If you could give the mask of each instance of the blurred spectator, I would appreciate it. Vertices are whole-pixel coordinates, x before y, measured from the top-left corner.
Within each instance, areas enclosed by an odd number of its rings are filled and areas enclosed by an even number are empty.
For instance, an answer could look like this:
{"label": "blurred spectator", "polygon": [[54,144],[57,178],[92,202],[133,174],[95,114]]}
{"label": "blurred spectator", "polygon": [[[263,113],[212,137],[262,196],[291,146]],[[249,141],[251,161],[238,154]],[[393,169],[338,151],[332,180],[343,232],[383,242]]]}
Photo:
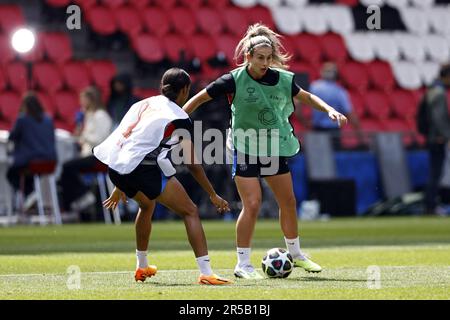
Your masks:
{"label": "blurred spectator", "polygon": [[80,211],[95,203],[96,199],[94,194],[88,190],[90,189],[83,181],[80,173],[94,167],[97,162],[96,158],[92,155],[92,148],[104,141],[110,133],[112,129],[112,121],[101,102],[101,93],[94,87],[88,87],[80,93],[80,100],[81,110],[84,114],[82,123],[77,128],[75,133],[80,150],[80,157],[69,161],[64,164],[60,182],[62,188],[63,208],[64,211]]}
{"label": "blurred spectator", "polygon": [[201,64],[198,58],[191,59],[188,55],[185,50],[181,49],[179,52],[179,58],[175,65],[179,68],[184,70],[190,74],[193,73],[198,74],[201,70]]}
{"label": "blurred spectator", "polygon": [[[33,160],[56,160],[57,158],[55,143],[55,138],[54,125],[52,120],[49,116],[45,114],[42,106],[36,95],[31,92],[27,92],[24,96],[22,101],[21,112],[14,125],[9,135],[9,141],[13,142],[14,146],[13,153],[13,165],[8,169],[7,176],[8,180],[15,190],[20,190],[20,175],[22,170]],[[33,189],[33,181],[31,176],[25,176],[24,194],[29,197],[25,201],[25,207],[29,207],[36,198]]]}
{"label": "blurred spectator", "polygon": [[133,86],[131,77],[127,74],[119,74],[112,79],[110,84],[111,90],[110,96],[107,105],[107,109],[112,119],[113,123],[113,127],[117,127],[123,117],[132,105],[141,99],[133,95]]}
{"label": "blurred spectator", "polygon": [[443,166],[447,150],[450,146],[450,122],[446,89],[450,88],[450,64],[442,66],[440,73],[440,78],[435,81],[427,90],[424,96],[426,109],[425,117],[428,124],[428,128],[426,136],[426,143],[429,154],[430,164],[430,168],[428,182],[426,188],[425,200],[426,210],[428,214],[437,214],[437,200],[439,189],[439,184],[441,180],[443,171]]}
{"label": "blurred spectator", "polygon": [[[336,82],[338,78],[338,71],[337,67],[334,63],[328,62],[323,65],[321,72],[321,79],[314,81],[308,90],[313,94],[318,96],[335,109],[346,116],[355,129],[361,144],[363,143],[363,137],[358,119],[355,113],[352,112],[352,105],[346,90]],[[332,135],[334,148],[340,149],[340,129],[337,122],[331,120],[326,113],[313,109],[312,116],[312,130],[328,132]]]}

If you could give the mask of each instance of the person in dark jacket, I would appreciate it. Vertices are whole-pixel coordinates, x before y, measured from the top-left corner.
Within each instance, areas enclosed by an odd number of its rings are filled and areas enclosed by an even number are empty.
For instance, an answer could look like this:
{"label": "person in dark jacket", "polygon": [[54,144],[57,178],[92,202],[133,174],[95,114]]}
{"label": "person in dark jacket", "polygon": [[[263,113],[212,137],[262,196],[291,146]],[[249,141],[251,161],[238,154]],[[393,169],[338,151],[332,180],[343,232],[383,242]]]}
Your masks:
{"label": "person in dark jacket", "polygon": [[440,76],[426,92],[427,106],[427,115],[429,127],[428,133],[426,136],[426,143],[430,159],[430,168],[428,182],[426,188],[425,197],[426,213],[432,215],[437,213],[436,210],[438,202],[439,184],[441,180],[443,172],[443,166],[447,150],[450,146],[450,121],[446,91],[450,86],[450,63],[441,67]]}
{"label": "person in dark jacket", "polygon": [[140,98],[133,95],[133,86],[131,77],[127,74],[119,74],[111,80],[110,86],[111,88],[111,93],[107,105],[107,109],[113,121],[113,127],[117,127],[123,117],[129,109],[133,104],[140,100]]}
{"label": "person in dark jacket", "polygon": [[[21,112],[9,134],[9,141],[14,143],[13,156],[13,163],[7,172],[7,179],[16,191],[20,189],[20,173],[33,160],[57,160],[54,125],[52,119],[44,113],[43,107],[35,94],[31,92],[27,92],[22,101]],[[33,186],[31,177],[27,177],[25,181],[25,195],[31,194]]]}

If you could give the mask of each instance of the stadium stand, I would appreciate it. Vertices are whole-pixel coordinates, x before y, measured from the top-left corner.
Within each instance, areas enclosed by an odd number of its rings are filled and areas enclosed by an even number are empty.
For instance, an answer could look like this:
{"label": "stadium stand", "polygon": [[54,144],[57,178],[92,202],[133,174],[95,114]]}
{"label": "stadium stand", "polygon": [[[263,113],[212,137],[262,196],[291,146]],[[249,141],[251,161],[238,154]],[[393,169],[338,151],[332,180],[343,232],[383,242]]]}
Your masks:
{"label": "stadium stand", "polygon": [[[369,136],[378,131],[402,132],[404,145],[412,149],[424,144],[424,138],[417,133],[415,122],[416,107],[425,87],[431,84],[437,76],[440,64],[450,60],[450,1],[442,0],[156,0],[44,0],[38,1],[43,12],[58,13],[64,17],[66,7],[71,4],[80,5],[83,15],[83,31],[79,33],[55,28],[51,21],[44,20],[37,26],[38,44],[30,55],[21,57],[12,50],[9,44],[11,31],[31,18],[23,1],[0,1],[0,130],[10,130],[18,113],[20,97],[28,87],[27,66],[33,62],[32,84],[47,112],[53,117],[57,128],[73,132],[76,125],[76,116],[79,110],[79,90],[93,83],[101,89],[104,101],[108,99],[111,79],[126,66],[140,83],[133,93],[143,98],[158,94],[158,79],[161,71],[169,66],[196,65],[190,72],[196,88],[201,88],[222,73],[234,67],[234,49],[250,23],[262,22],[283,35],[282,42],[286,51],[292,55],[289,69],[310,82],[319,78],[320,67],[324,61],[336,61],[340,74],[340,83],[348,90],[354,109],[360,120],[362,128]],[[367,30],[367,8],[370,4],[381,7],[381,30]],[[344,149],[358,149],[359,143],[351,126],[342,128],[342,145]],[[308,130],[293,115],[291,121],[297,134],[302,137]],[[79,48],[83,32],[87,33],[89,41],[93,38],[92,48]],[[301,112],[306,121],[311,119],[311,108],[302,108]],[[212,62],[223,56],[228,65]],[[113,40],[118,38],[123,42],[118,48]],[[140,68],[151,64],[151,69]]]}
{"label": "stadium stand", "polygon": [[[338,0],[334,1],[292,0],[223,0],[219,1],[149,0],[95,0],[81,1],[72,1],[81,6],[90,29],[98,38],[123,33],[128,40],[130,49],[137,59],[150,64],[178,63],[181,50],[189,60],[197,58],[202,66],[199,74],[194,74],[195,79],[209,81],[220,72],[209,62],[219,53],[223,54],[229,66],[233,65],[234,47],[250,23],[263,22],[284,35],[283,43],[287,52],[292,53],[291,70],[297,73],[306,73],[311,81],[318,78],[318,69],[324,61],[335,61],[339,65],[342,84],[348,89],[357,114],[376,123],[378,116],[388,114],[393,120],[390,127],[397,125],[403,130],[414,114],[417,91],[430,84],[437,75],[439,64],[450,60],[450,15],[448,1],[382,0]],[[118,70],[113,61],[105,60],[78,59],[74,56],[73,39],[64,32],[46,31],[39,32],[40,43],[35,51],[25,59],[21,59],[9,48],[8,37],[11,30],[25,22],[25,16],[20,5],[2,4],[0,8],[0,90],[19,94],[27,88],[26,61],[33,61],[33,82],[40,93],[49,112],[60,117],[56,95],[61,91],[76,96],[81,88],[92,83],[100,87],[106,100],[109,91],[109,81]],[[366,8],[371,5],[380,5],[383,15],[381,32],[369,32],[363,22],[361,12],[367,17]],[[45,0],[45,5],[56,8],[64,8],[73,2],[65,0]],[[70,129],[72,121],[60,119],[58,123]],[[382,129],[381,125],[371,125],[369,129],[377,128]],[[398,17],[397,25],[391,18]]]}

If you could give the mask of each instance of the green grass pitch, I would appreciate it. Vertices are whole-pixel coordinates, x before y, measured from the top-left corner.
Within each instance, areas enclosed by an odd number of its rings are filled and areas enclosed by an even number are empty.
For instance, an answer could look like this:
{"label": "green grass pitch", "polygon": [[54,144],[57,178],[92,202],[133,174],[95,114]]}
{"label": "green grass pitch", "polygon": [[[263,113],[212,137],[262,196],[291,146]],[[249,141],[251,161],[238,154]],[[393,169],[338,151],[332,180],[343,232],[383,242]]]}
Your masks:
{"label": "green grass pitch", "polygon": [[[0,300],[11,299],[168,299],[223,299],[227,300],[252,299],[432,299],[450,299],[450,218],[438,218],[406,217],[402,218],[338,218],[325,222],[300,222],[300,231],[303,250],[309,253],[324,269],[320,274],[311,274],[296,268],[287,279],[266,279],[261,281],[235,280],[233,285],[222,287],[201,286],[195,283],[198,273],[193,253],[188,244],[183,223],[179,221],[154,222],[149,251],[149,262],[158,266],[158,274],[144,283],[136,283],[133,278],[135,264],[134,225],[109,226],[99,224],[52,226],[45,227],[27,226],[0,228]],[[213,267],[218,274],[232,278],[235,261],[234,222],[205,221],[204,225]],[[277,221],[260,220],[257,225],[253,243],[252,263],[260,269],[260,260],[267,249],[274,247],[284,247],[282,235]],[[76,266],[81,272],[78,283],[71,272],[70,266]]]}

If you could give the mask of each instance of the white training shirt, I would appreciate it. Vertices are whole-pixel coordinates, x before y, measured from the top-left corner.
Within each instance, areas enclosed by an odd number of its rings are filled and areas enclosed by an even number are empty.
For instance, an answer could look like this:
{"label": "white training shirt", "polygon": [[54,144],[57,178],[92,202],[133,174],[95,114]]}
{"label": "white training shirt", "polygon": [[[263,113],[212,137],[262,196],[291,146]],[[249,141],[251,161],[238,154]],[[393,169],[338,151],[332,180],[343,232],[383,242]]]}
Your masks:
{"label": "white training shirt", "polygon": [[[145,99],[133,104],[113,133],[103,142],[93,149],[94,156],[120,174],[127,174],[131,172],[141,163],[145,156],[159,147],[164,136],[164,132],[167,125],[174,120],[185,119],[189,118],[188,114],[175,103],[164,96],[160,95]],[[170,149],[167,149],[158,156],[157,162],[165,176],[171,176],[175,174],[175,169],[168,158],[166,158],[167,154]],[[171,139],[172,145],[176,145],[178,140]]]}

